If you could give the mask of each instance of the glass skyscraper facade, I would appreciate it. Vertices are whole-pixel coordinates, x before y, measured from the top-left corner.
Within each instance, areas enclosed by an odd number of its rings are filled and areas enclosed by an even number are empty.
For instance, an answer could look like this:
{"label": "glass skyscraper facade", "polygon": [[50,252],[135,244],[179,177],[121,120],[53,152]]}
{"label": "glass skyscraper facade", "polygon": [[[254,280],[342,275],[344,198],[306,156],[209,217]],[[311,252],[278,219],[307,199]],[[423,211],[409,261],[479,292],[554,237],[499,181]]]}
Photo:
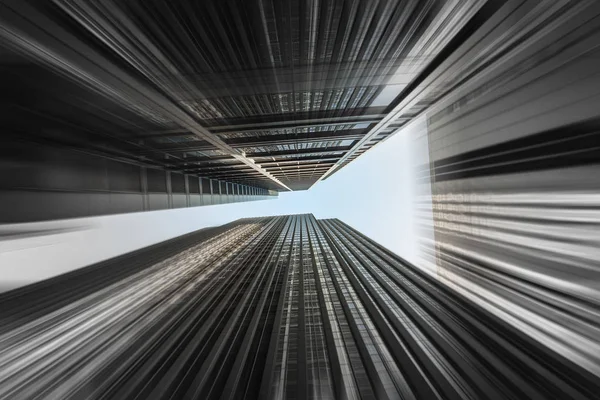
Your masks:
{"label": "glass skyscraper facade", "polygon": [[402,259],[337,219],[316,220],[311,214],[237,220],[221,227],[205,229],[45,281],[0,295],[0,398],[107,399],[429,399],[577,399],[594,398],[600,391],[599,381],[593,374],[467,299],[422,270]]}

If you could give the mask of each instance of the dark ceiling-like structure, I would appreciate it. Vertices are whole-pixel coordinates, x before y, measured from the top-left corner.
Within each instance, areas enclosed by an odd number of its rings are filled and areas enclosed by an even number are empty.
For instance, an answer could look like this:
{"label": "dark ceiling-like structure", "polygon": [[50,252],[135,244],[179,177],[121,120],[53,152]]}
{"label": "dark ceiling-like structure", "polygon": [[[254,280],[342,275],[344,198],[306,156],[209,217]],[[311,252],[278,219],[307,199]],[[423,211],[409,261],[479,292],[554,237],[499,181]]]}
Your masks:
{"label": "dark ceiling-like structure", "polygon": [[[486,1],[401,0],[323,1],[159,1],[155,0],[89,1],[56,0],[45,2],[8,0],[1,3],[3,96],[8,106],[4,120],[19,138],[68,147],[129,163],[278,191],[308,189],[395,132],[430,104],[439,88],[428,88],[430,96],[413,97],[425,77],[458,45],[486,11]],[[397,105],[412,94],[414,101],[398,112]]]}

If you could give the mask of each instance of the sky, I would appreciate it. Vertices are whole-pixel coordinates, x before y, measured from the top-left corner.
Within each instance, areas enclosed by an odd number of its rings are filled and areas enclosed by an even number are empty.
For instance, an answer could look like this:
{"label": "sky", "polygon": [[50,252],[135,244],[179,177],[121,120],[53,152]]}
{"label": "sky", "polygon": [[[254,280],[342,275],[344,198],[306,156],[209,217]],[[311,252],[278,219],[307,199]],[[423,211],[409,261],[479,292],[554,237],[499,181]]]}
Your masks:
{"label": "sky", "polygon": [[0,230],[30,229],[55,230],[51,234],[0,240],[0,292],[44,279],[180,235],[205,227],[221,225],[240,218],[276,215],[311,213],[317,218],[337,218],[413,263],[416,258],[415,205],[414,163],[416,157],[420,163],[427,159],[427,149],[421,145],[415,146],[414,134],[424,124],[423,120],[416,120],[411,126],[401,131],[306,191],[281,192],[276,199],[170,210],[0,226]]}

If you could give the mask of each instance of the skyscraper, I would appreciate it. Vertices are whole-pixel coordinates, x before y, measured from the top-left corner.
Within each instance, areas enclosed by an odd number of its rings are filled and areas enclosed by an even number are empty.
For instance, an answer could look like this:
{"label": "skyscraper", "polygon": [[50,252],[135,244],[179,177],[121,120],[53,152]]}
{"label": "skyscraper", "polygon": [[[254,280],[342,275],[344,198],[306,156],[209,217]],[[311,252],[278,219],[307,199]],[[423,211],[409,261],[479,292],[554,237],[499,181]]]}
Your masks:
{"label": "skyscraper", "polygon": [[500,2],[477,0],[467,2],[382,0],[341,1],[329,3],[272,0],[234,1],[158,0],[102,1],[91,4],[61,0],[48,3],[32,0],[7,0],[0,2],[0,99],[4,111],[0,117],[0,222],[16,222],[187,207],[276,196],[278,191],[308,189],[395,132],[435,100],[423,92],[419,85],[499,9]]}
{"label": "skyscraper", "polygon": [[[544,165],[588,164],[595,160],[594,145],[584,137],[596,131],[598,113],[597,51],[600,6],[595,1],[391,0],[319,1],[265,0],[229,1],[106,0],[92,4],[70,1],[3,0],[0,4],[0,101],[3,105],[0,117],[0,222],[17,222],[195,206],[275,196],[278,191],[303,190],[331,176],[365,152],[424,116],[428,121],[428,139],[437,182],[435,193],[479,191],[457,181],[496,173],[504,163],[512,162],[512,172],[539,170],[532,146],[543,148],[576,132],[578,137],[567,144],[581,157],[560,155]],[[505,147],[524,150],[504,158]],[[543,150],[559,155],[561,146]]]}
{"label": "skyscraper", "polygon": [[0,398],[67,398],[145,399],[180,398],[267,399],[413,399],[594,398],[600,391],[599,378],[508,324],[338,220],[316,220],[311,214],[238,220],[222,227],[205,229],[46,281],[0,295]]}
{"label": "skyscraper", "polygon": [[[416,211],[414,215],[422,219],[420,226],[433,228],[429,234],[420,236],[428,258],[418,265],[430,265],[444,281],[494,313],[500,315],[565,356],[573,359],[600,376],[600,242],[596,233],[600,228],[600,209],[590,204],[598,204],[598,189],[600,134],[600,47],[600,2],[578,3],[536,2],[503,2],[509,17],[505,20],[497,19],[472,47],[455,59],[460,63],[477,58],[494,57],[494,62],[460,83],[466,71],[449,80],[443,75],[432,81],[430,87],[434,93],[442,86],[455,84],[443,100],[431,105],[424,114],[415,137],[426,144],[420,157],[415,159],[419,173],[420,207],[432,207],[432,216]],[[504,36],[501,52],[494,44]]]}

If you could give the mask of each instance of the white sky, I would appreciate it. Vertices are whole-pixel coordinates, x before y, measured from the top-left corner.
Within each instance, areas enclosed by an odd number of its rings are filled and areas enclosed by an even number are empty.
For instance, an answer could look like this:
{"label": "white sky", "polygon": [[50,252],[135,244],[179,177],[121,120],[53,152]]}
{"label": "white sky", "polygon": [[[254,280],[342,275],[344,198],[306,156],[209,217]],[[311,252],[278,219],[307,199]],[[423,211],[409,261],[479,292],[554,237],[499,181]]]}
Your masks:
{"label": "white sky", "polygon": [[[413,216],[413,206],[415,189],[412,168],[415,154],[422,157],[423,148],[416,150],[411,136],[413,129],[421,123],[416,121],[410,128],[398,133],[315,186],[308,191],[280,193],[279,199],[180,209],[25,224],[18,224],[18,228],[76,228],[69,232],[42,236],[0,241],[0,291],[47,278],[204,227],[220,225],[244,217],[307,213],[312,213],[318,218],[338,218],[393,251],[412,261],[417,247]],[[16,228],[7,224],[4,228]]]}

